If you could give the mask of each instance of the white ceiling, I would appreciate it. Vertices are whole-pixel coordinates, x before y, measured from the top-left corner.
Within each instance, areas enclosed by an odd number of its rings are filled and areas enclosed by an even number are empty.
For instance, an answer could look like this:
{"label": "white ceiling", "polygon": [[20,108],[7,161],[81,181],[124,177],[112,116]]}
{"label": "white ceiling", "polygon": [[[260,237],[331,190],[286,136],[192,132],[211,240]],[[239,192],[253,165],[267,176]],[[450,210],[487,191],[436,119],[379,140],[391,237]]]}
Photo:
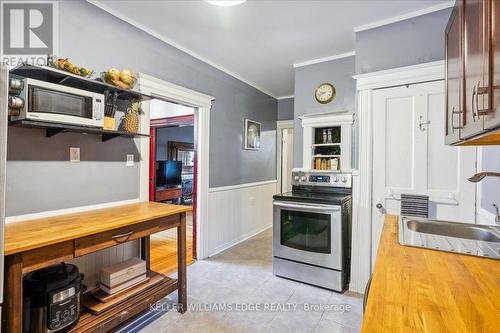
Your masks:
{"label": "white ceiling", "polygon": [[353,51],[355,39],[353,28],[448,2],[444,0],[410,0],[304,1],[279,1],[249,0],[244,4],[232,7],[213,6],[201,0],[189,1],[90,1],[117,16],[134,24],[179,48],[213,65],[275,97],[292,95],[294,90],[294,73],[293,64],[315,59]]}

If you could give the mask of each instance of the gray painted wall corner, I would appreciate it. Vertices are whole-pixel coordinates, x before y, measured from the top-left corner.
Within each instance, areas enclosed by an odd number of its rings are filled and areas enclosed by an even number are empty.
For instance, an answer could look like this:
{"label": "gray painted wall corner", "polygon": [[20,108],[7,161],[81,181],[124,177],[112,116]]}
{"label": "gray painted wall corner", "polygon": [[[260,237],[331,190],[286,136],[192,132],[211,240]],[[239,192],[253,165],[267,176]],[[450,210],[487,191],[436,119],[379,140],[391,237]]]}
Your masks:
{"label": "gray painted wall corner", "polygon": [[448,8],[442,10],[398,22],[367,30],[356,33],[355,49],[356,53],[356,74],[360,74],[400,67],[441,60],[444,59],[444,33],[452,8]]}
{"label": "gray painted wall corner", "polygon": [[294,97],[289,97],[291,98],[279,99],[278,101],[277,121],[284,120],[293,120],[294,118]]}
{"label": "gray painted wall corner", "polygon": [[[352,77],[355,70],[355,56],[343,58],[311,65],[295,68],[294,116],[294,167],[303,167],[302,154],[302,150],[303,132],[299,117],[305,114],[338,111],[347,111],[354,113],[356,109],[356,90],[355,81]],[[336,89],[336,96],[333,101],[328,104],[324,105],[317,102],[314,96],[315,90],[321,83],[329,82],[334,85]],[[358,151],[355,147],[353,142],[353,150]]]}

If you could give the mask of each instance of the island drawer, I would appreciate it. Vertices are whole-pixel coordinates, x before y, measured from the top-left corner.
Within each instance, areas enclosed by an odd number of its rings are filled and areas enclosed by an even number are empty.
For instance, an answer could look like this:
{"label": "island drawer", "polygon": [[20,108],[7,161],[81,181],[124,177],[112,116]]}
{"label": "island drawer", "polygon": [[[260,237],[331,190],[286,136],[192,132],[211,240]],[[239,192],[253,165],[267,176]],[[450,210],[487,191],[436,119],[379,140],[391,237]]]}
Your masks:
{"label": "island drawer", "polygon": [[170,216],[134,225],[130,225],[105,232],[96,235],[92,235],[75,239],[75,257],[81,256],[130,241],[134,240],[168,229],[180,224],[180,220],[179,216]]}

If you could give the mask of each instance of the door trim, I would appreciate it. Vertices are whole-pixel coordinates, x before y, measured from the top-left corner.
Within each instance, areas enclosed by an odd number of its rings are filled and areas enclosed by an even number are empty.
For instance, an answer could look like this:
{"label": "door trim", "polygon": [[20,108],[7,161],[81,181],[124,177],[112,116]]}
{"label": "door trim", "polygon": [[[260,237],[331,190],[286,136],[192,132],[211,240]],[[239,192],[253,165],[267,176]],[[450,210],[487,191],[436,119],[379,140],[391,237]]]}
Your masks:
{"label": "door trim", "polygon": [[[144,93],[152,95],[154,98],[171,102],[175,102],[196,108],[195,117],[195,145],[197,149],[195,158],[197,167],[195,171],[197,182],[195,186],[197,192],[192,194],[196,197],[197,206],[195,210],[197,224],[196,228],[197,232],[194,240],[198,259],[203,259],[208,257],[208,232],[209,228],[208,201],[209,179],[209,151],[210,129],[210,112],[212,103],[214,98],[204,94],[154,77],[143,73],[139,73],[138,78],[138,90]],[[145,138],[135,144],[142,148],[140,150],[143,155],[140,162],[139,201],[149,201],[149,139]],[[149,103],[144,103],[143,108],[147,116],[141,118],[141,128],[150,128],[149,109]]]}
{"label": "door trim", "polygon": [[372,90],[377,89],[444,79],[444,60],[426,63],[353,76],[356,81],[358,97],[359,133],[359,166],[360,178],[359,191],[353,194],[353,215],[352,238],[353,242],[352,246],[350,290],[362,293],[370,277],[372,270],[371,259],[366,259],[372,257],[371,243],[372,225],[372,188],[373,156],[373,130],[372,107]]}
{"label": "door trim", "polygon": [[276,193],[281,193],[282,184],[281,180],[282,170],[282,138],[283,140],[282,133],[282,129],[294,129],[294,120],[282,120],[276,122],[277,126],[276,127],[276,139],[277,137],[276,146],[276,172],[277,178],[276,176],[277,182]]}

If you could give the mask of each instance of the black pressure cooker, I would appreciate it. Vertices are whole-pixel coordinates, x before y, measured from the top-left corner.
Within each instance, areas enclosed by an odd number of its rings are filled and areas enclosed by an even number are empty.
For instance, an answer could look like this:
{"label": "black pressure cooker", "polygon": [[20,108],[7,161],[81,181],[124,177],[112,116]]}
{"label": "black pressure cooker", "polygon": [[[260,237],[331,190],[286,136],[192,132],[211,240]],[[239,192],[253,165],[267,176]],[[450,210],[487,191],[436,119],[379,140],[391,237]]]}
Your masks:
{"label": "black pressure cooker", "polygon": [[70,264],[61,263],[32,272],[25,276],[23,280],[24,300],[23,333],[62,333],[69,332],[78,322],[81,310],[81,295],[85,288],[83,284],[83,274],[80,274],[77,266]]}

